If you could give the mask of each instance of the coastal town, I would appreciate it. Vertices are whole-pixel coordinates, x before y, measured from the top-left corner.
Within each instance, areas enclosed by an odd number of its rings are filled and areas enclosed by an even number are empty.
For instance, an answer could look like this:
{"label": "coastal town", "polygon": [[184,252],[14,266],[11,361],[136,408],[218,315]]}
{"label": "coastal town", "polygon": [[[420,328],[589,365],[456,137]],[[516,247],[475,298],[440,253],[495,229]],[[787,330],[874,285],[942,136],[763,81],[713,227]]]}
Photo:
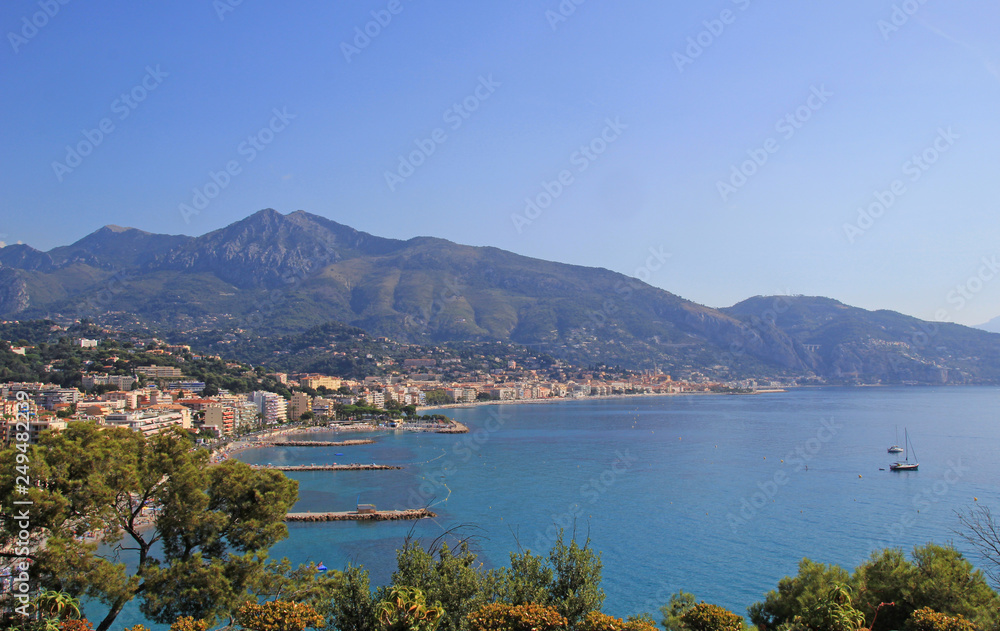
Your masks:
{"label": "coastal town", "polygon": [[[529,357],[522,364],[514,359],[505,360],[504,367],[488,371],[462,371],[461,359],[428,357],[403,359],[387,374],[356,379],[316,373],[262,372],[262,368],[194,353],[190,346],[171,344],[155,338],[131,339],[126,350],[116,341],[79,337],[60,340],[82,359],[78,385],[35,381],[7,382],[0,387],[6,439],[10,439],[16,415],[28,413],[30,442],[36,442],[44,430],[61,431],[72,421],[92,421],[103,427],[128,427],[149,436],[174,426],[189,430],[207,442],[281,428],[292,422],[328,425],[362,422],[395,426],[404,419],[440,420],[417,413],[423,409],[462,405],[539,402],[611,396],[749,392],[781,385],[747,381],[723,384],[702,380],[679,381],[659,371],[614,375],[600,370],[582,370],[559,363],[544,369]],[[189,373],[185,365],[210,360],[234,374],[255,379],[260,388],[240,392],[217,387]],[[33,347],[0,340],[2,349],[23,357],[38,351]],[[122,361],[126,357],[154,358],[159,362],[133,366],[134,361]],[[43,367],[56,375],[61,366],[48,364]]]}

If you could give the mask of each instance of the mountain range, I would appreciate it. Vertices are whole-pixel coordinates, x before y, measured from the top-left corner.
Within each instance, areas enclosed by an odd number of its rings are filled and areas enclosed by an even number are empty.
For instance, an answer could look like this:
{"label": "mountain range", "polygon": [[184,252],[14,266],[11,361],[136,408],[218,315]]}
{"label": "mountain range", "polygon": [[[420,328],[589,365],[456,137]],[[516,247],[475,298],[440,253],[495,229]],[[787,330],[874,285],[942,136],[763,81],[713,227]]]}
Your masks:
{"label": "mountain range", "polygon": [[375,236],[300,210],[286,215],[268,208],[221,229],[197,237],[153,234],[133,228],[106,226],[72,244],[43,252],[22,244],[0,248],[0,318],[82,318],[150,329],[169,338],[209,340],[224,354],[226,341],[262,339],[277,335],[293,335],[333,321],[405,343],[434,344],[501,341],[522,345],[582,365],[607,364],[639,369],[656,367],[681,377],[697,372],[716,378],[810,377],[830,383],[1000,383],[1000,335],[954,324],[930,323],[888,310],[869,311],[817,296],[756,296],[725,309],[712,309],[613,271],[534,259],[491,247],[472,247],[425,236],[402,241]]}
{"label": "mountain range", "polygon": [[977,325],[974,328],[980,329],[986,331],[996,333],[1000,333],[1000,316],[998,316],[985,323]]}

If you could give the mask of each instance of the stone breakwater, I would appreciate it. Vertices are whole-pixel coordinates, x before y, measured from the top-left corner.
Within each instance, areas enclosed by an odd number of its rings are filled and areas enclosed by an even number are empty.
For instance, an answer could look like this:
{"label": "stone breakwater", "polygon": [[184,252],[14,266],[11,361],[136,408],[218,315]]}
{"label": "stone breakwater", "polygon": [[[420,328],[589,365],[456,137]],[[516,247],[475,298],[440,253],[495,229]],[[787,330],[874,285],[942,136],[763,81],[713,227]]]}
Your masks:
{"label": "stone breakwater", "polygon": [[284,471],[327,471],[350,470],[399,470],[403,468],[402,466],[370,464],[320,464],[316,465],[251,465],[252,468],[259,469],[266,469]]}
{"label": "stone breakwater", "polygon": [[290,440],[281,440],[263,441],[260,446],[285,447],[323,447],[348,446],[374,444],[376,441],[372,439],[359,439],[357,440],[335,441],[312,441]]}
{"label": "stone breakwater", "polygon": [[303,522],[353,521],[380,521],[413,520],[438,516],[428,509],[408,509],[403,510],[377,511],[373,513],[342,512],[308,513],[287,513],[284,521]]}
{"label": "stone breakwater", "polygon": [[468,427],[463,424],[456,421],[451,421],[451,427],[443,429],[437,430],[436,433],[449,434],[460,434],[469,433]]}

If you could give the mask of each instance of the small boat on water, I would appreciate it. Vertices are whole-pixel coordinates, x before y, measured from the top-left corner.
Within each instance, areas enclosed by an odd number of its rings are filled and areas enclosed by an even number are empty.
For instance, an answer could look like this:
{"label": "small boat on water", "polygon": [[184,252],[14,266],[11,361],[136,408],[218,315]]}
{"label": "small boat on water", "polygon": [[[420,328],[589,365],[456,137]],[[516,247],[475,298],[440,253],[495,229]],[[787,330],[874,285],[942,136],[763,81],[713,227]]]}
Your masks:
{"label": "small boat on water", "polygon": [[898,425],[896,428],[896,440],[894,444],[887,449],[888,453],[900,453],[904,451],[904,448],[898,445]]}
{"label": "small boat on water", "polygon": [[890,465],[890,470],[896,471],[917,470],[919,465],[915,457],[913,462],[909,462],[909,454],[913,452],[912,445],[908,438],[908,431],[904,429],[904,443],[906,446],[904,461],[898,461]]}

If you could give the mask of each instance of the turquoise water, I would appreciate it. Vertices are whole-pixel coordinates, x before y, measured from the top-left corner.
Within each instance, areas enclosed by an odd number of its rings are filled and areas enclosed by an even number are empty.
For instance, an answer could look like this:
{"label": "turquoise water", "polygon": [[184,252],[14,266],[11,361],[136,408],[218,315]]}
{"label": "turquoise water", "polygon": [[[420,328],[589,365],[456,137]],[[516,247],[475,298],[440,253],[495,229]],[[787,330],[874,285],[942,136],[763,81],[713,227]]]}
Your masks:
{"label": "turquoise water", "polygon": [[[472,429],[469,435],[378,433],[374,445],[328,448],[270,448],[244,452],[240,459],[253,463],[373,462],[404,465],[401,471],[314,472],[290,474],[301,483],[297,511],[351,510],[357,498],[385,509],[431,504],[438,518],[418,522],[290,524],[290,537],[271,550],[296,562],[321,561],[332,568],[360,562],[371,570],[374,585],[387,582],[394,566],[394,552],[409,532],[428,540],[457,525],[475,538],[475,545],[486,565],[504,565],[517,545],[546,552],[558,524],[589,537],[604,558],[605,611],[618,616],[655,610],[680,588],[741,613],[787,574],[794,574],[801,557],[853,567],[876,549],[893,545],[906,549],[930,541],[964,543],[951,532],[959,526],[954,512],[978,502],[1000,507],[1000,388],[858,388],[854,389],[807,389],[752,396],[682,396],[570,401],[553,404],[486,406],[446,412]],[[896,440],[907,427],[921,467],[917,472],[881,471],[897,458],[885,449]],[[330,440],[344,435],[317,433],[315,440]]]}

